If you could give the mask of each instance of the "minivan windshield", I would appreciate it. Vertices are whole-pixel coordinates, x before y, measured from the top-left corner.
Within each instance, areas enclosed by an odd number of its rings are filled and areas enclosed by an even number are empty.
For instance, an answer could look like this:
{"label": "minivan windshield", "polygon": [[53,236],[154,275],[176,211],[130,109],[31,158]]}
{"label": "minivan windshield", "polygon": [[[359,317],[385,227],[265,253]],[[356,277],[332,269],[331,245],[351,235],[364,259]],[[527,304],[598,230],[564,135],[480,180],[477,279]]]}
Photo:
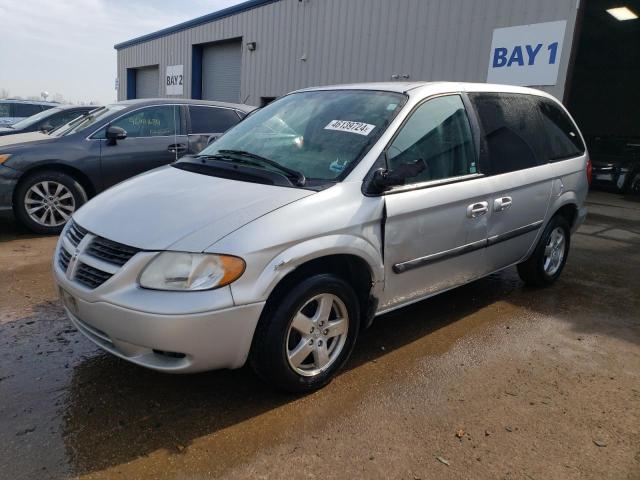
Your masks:
{"label": "minivan windshield", "polygon": [[407,100],[405,95],[393,92],[360,90],[325,90],[303,92],[287,95],[250,115],[201,152],[197,157],[213,157],[224,161],[244,163],[289,176],[304,178],[298,185],[312,186],[342,180],[376,141]]}
{"label": "minivan windshield", "polygon": [[87,114],[75,119],[68,123],[61,126],[49,133],[50,136],[59,137],[79,132],[92,126],[103,120],[116,112],[122,110],[127,107],[123,105],[112,104],[93,110]]}

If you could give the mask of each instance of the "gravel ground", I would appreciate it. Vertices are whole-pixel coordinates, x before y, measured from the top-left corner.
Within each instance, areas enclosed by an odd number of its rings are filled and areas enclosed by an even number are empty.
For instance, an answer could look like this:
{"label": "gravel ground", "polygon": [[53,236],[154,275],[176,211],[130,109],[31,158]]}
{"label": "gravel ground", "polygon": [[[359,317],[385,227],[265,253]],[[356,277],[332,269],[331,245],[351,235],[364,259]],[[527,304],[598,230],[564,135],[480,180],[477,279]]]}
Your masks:
{"label": "gravel ground", "polygon": [[597,192],[590,195],[588,222],[575,234],[567,267],[554,287],[542,290],[525,288],[513,268],[377,319],[373,327],[361,336],[352,360],[335,381],[322,391],[299,398],[273,392],[245,369],[184,376],[168,376],[133,366],[98,350],[66,321],[51,281],[50,260],[56,238],[31,236],[7,218],[0,218],[0,440],[0,479],[86,478],[173,479],[227,478],[572,479],[640,479],[640,203],[616,195]]}

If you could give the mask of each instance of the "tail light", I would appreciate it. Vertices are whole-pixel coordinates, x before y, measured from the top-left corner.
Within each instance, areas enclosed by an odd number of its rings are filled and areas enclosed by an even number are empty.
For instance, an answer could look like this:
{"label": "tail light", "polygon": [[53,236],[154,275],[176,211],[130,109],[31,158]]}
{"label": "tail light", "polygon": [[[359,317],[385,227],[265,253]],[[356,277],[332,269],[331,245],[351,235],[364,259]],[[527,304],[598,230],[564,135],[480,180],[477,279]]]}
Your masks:
{"label": "tail light", "polygon": [[589,156],[587,157],[586,170],[587,180],[589,185],[591,185],[592,181],[593,172],[592,171],[592,163],[590,158]]}

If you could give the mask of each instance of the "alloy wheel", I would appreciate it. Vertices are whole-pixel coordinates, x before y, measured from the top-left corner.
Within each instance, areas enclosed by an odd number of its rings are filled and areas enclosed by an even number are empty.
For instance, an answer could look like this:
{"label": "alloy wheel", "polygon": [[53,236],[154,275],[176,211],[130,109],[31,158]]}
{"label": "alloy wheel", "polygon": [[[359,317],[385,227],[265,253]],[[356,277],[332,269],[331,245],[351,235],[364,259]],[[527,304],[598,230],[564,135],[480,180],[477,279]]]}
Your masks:
{"label": "alloy wheel", "polygon": [[547,275],[552,276],[558,271],[562,264],[565,254],[565,233],[564,229],[560,227],[556,227],[551,233],[545,247],[543,268]]}
{"label": "alloy wheel", "polygon": [[349,318],[347,309],[343,301],[337,296],[325,293],[314,296],[303,305],[294,316],[290,323],[286,340],[286,353],[289,364],[294,371],[303,376],[314,376],[320,374],[332,365],[340,355],[344,347],[349,329]]}
{"label": "alloy wheel", "polygon": [[64,224],[68,221],[75,210],[76,203],[73,195],[68,187],[61,183],[54,181],[41,181],[31,186],[27,191],[24,200],[25,209],[30,218],[37,223],[46,227],[57,227]]}

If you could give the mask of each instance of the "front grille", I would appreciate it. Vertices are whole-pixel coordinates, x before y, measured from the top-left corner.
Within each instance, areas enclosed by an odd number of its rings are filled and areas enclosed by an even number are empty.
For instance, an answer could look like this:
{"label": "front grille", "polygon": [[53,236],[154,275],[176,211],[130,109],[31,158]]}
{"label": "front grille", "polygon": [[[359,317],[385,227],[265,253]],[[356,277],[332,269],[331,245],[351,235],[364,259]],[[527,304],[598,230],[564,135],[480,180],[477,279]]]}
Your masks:
{"label": "front grille", "polygon": [[64,248],[60,248],[58,260],[58,263],[61,269],[66,272],[71,256]]}
{"label": "front grille", "polygon": [[83,228],[73,221],[72,221],[70,226],[67,231],[66,235],[70,242],[76,247],[78,246],[80,242],[88,232]]}
{"label": "front grille", "polygon": [[141,250],[100,237],[96,237],[90,244],[87,250],[88,254],[99,259],[115,265],[122,266],[136,254]]}
{"label": "front grille", "polygon": [[[90,289],[94,289],[100,286],[115,274],[118,267],[125,265],[140,249],[115,242],[95,235],[79,225],[72,221],[66,232],[66,242],[62,242],[58,258],[58,264],[65,272],[70,268],[74,270],[73,280]],[[77,266],[70,266],[73,254],[77,254],[78,262]],[[94,258],[111,265],[99,264],[88,257]],[[84,244],[79,248],[84,238]],[[102,269],[110,270],[108,272]]]}
{"label": "front grille", "polygon": [[80,263],[76,271],[75,278],[76,281],[89,288],[94,289],[106,282],[113,275],[103,271],[92,267],[84,263]]}

